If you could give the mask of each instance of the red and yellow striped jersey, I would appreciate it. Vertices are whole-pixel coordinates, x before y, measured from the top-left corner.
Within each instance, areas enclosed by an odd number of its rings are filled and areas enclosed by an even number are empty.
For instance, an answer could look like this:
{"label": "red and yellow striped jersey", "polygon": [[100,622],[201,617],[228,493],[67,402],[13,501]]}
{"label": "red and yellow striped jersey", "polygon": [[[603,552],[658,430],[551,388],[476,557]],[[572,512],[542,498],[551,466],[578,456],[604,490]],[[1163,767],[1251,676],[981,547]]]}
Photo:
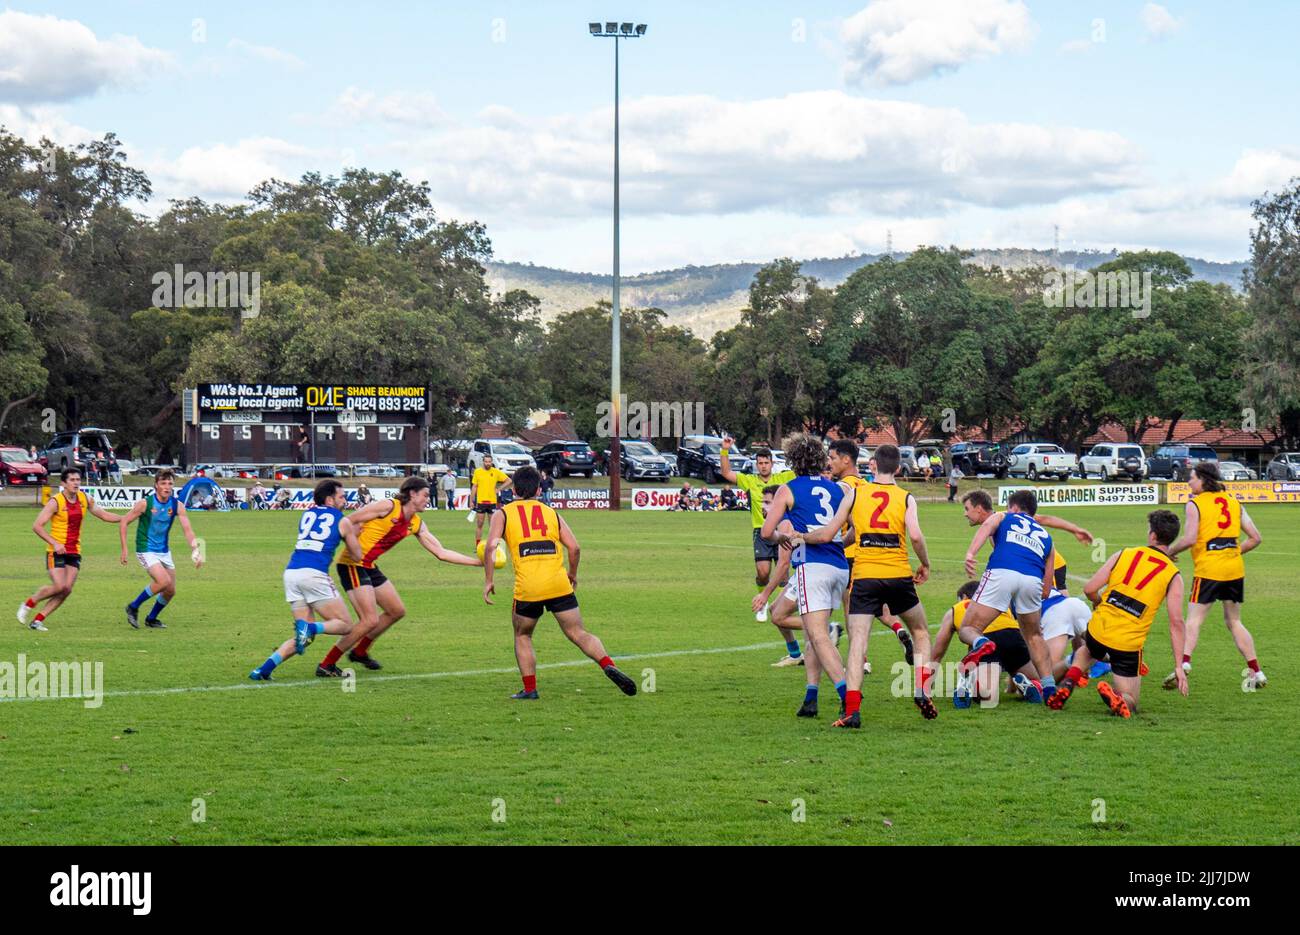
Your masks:
{"label": "red and yellow striped jersey", "polygon": [[339,560],[341,564],[371,568],[381,556],[407,536],[418,534],[422,528],[422,519],[418,513],[414,513],[408,519],[404,516],[402,503],[394,498],[388,514],[365,522],[358,536],[362,552],[362,560],[358,562],[352,560],[350,553],[345,550]]}
{"label": "red and yellow striped jersey", "polygon": [[[80,555],[80,537],[83,521],[89,510],[89,500],[86,494],[79,491],[71,501],[62,491],[53,497],[57,509],[51,519],[50,535],[63,546],[67,554]],[[47,544],[47,552],[52,554],[55,549]]]}

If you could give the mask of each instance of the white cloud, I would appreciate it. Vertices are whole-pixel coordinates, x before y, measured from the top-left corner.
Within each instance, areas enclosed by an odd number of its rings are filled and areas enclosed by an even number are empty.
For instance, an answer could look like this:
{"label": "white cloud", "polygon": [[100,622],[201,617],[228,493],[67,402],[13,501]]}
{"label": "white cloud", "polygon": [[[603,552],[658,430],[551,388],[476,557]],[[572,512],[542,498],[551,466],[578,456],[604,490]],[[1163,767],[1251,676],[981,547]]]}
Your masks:
{"label": "white cloud", "polygon": [[1097,43],[1087,39],[1076,39],[1064,43],[1060,48],[1061,52],[1067,54],[1080,54],[1092,51]]}
{"label": "white cloud", "polygon": [[226,44],[229,49],[241,52],[263,61],[293,70],[298,70],[304,67],[306,63],[296,55],[272,46],[256,45],[235,37]]}
{"label": "white cloud", "polygon": [[59,146],[70,147],[97,139],[102,135],[68,121],[56,108],[46,105],[23,107],[7,104],[0,104],[0,125],[9,133],[22,139],[30,146],[37,146],[42,138],[47,138]]}
{"label": "white cloud", "polygon": [[82,23],[49,15],[37,16],[10,10],[0,11],[0,101],[22,105],[69,100],[92,94],[102,89],[136,85],[150,75],[173,64],[172,56],[167,52],[146,47],[135,37],[116,35],[101,40]]}
{"label": "white cloud", "polygon": [[1160,40],[1167,38],[1181,29],[1184,24],[1183,20],[1174,16],[1162,5],[1154,3],[1147,3],[1140,14],[1149,39]]}
{"label": "white cloud", "polygon": [[845,52],[845,78],[852,83],[884,86],[908,83],[956,69],[972,59],[1024,48],[1030,41],[1035,30],[1027,7],[1017,0],[875,0],[842,22],[840,36]]}
{"label": "white cloud", "polygon": [[349,86],[338,97],[326,118],[328,122],[348,124],[368,122],[377,123],[388,123],[414,127],[435,126],[443,122],[445,115],[434,95],[424,92],[397,92],[383,95]]}
{"label": "white cloud", "polygon": [[258,137],[208,146],[191,146],[174,158],[146,160],[143,165],[154,184],[156,199],[162,200],[195,196],[217,201],[240,201],[259,183],[272,177],[295,180],[304,172],[319,165],[322,155],[306,147],[269,137]]}
{"label": "white cloud", "polygon": [[1261,196],[1267,191],[1275,193],[1284,188],[1294,179],[1300,177],[1300,149],[1292,148],[1276,149],[1246,149],[1227,176],[1212,189],[1213,195],[1228,201],[1248,202]]}

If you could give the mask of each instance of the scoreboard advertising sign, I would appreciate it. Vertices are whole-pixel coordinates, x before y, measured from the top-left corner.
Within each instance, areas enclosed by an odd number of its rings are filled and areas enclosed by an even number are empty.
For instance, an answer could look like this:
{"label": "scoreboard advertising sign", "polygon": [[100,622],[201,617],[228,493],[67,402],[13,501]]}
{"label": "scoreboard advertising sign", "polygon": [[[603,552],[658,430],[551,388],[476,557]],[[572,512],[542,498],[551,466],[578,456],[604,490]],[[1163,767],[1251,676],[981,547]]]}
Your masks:
{"label": "scoreboard advertising sign", "polygon": [[427,392],[425,387],[373,385],[369,386],[332,386],[293,384],[262,384],[210,383],[197,386],[198,408],[201,413],[268,412],[385,412],[424,413],[427,408]]}
{"label": "scoreboard advertising sign", "polygon": [[[1223,483],[1226,492],[1242,502],[1300,502],[1300,481],[1227,481]],[[1171,482],[1166,485],[1168,503],[1186,503],[1192,495],[1188,484]]]}
{"label": "scoreboard advertising sign", "polygon": [[998,487],[998,505],[1005,507],[1011,494],[1019,490],[1031,490],[1036,493],[1039,506],[1065,507],[1070,506],[1129,505],[1155,505],[1159,503],[1159,488],[1152,484],[1096,485],[1034,485],[1002,486]]}

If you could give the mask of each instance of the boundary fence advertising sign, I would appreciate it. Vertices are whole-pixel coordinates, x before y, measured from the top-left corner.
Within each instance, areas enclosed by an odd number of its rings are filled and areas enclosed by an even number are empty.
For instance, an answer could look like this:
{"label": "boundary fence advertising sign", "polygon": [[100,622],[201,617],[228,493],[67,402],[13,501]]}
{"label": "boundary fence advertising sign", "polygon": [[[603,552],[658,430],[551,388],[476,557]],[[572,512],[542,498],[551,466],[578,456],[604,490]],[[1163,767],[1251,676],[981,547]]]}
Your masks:
{"label": "boundary fence advertising sign", "polygon": [[[1225,481],[1224,486],[1226,491],[1242,502],[1300,502],[1300,481]],[[1172,482],[1166,485],[1168,503],[1186,503],[1192,495],[1188,484]]]}
{"label": "boundary fence advertising sign", "polygon": [[1011,494],[1018,490],[1032,490],[1037,493],[1039,507],[1093,506],[1108,505],[1155,505],[1159,503],[1159,487],[1153,484],[1093,485],[1075,485],[1063,484],[1059,485],[1033,485],[999,486],[997,503],[1001,507],[1005,507]]}

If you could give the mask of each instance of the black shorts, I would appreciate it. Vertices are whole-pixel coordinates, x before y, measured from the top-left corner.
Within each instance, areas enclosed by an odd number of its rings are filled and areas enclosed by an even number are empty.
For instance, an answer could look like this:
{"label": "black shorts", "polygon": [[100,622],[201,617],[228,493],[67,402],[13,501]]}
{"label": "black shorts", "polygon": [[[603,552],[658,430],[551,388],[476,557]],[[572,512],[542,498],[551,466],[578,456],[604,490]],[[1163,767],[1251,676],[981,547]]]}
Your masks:
{"label": "black shorts", "polygon": [[366,586],[377,588],[387,582],[386,576],[375,565],[369,568],[341,563],[337,563],[337,573],[344,591],[350,591],[357,587]]}
{"label": "black shorts", "polygon": [[1014,674],[1029,663],[1031,657],[1023,636],[1018,628],[1007,628],[984,634],[998,647],[994,656],[1003,670],[1009,674]]}
{"label": "black shorts", "polygon": [[81,568],[81,555],[68,553],[58,554],[46,552],[46,566],[47,570],[55,568],[70,567]]}
{"label": "black shorts", "polygon": [[1194,577],[1191,592],[1190,603],[1203,604],[1211,604],[1217,601],[1228,601],[1240,603],[1244,602],[1244,578],[1223,581]]}
{"label": "black shorts", "polygon": [[852,580],[849,610],[850,615],[868,614],[874,616],[879,616],[884,605],[888,605],[891,614],[900,615],[908,611],[919,603],[913,579],[909,576],[896,578],[860,578]]}
{"label": "black shorts", "polygon": [[474,512],[486,515],[490,515],[498,509],[498,504],[493,502],[477,502],[474,508]]}
{"label": "black shorts", "polygon": [[1098,641],[1089,630],[1085,635],[1085,640],[1088,651],[1095,661],[1109,661],[1114,674],[1121,677],[1137,678],[1139,674],[1141,662],[1141,650],[1125,651],[1115,650]]}
{"label": "black shorts", "polygon": [[1067,566],[1062,566],[1054,569],[1054,583],[1056,588],[1063,591],[1067,589]]}
{"label": "black shorts", "polygon": [[769,543],[761,537],[761,529],[755,528],[753,532],[753,550],[755,562],[765,561],[774,562],[779,559],[779,546]]}
{"label": "black shorts", "polygon": [[575,609],[579,606],[575,592],[570,592],[564,595],[539,601],[521,601],[517,599],[513,601],[513,612],[517,615],[535,620],[540,618],[545,610],[555,614],[569,610]]}

